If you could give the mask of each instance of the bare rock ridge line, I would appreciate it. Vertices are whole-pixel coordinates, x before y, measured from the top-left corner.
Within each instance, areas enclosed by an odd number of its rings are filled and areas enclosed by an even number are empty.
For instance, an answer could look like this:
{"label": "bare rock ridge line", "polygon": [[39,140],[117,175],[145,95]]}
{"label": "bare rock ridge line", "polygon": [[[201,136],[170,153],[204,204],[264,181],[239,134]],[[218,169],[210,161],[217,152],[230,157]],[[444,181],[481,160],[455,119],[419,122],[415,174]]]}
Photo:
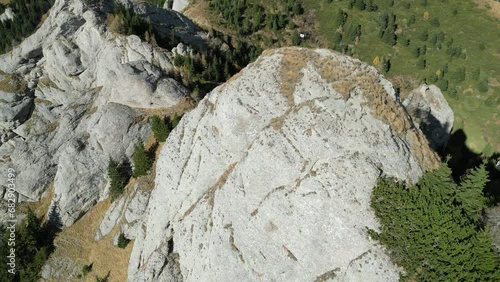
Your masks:
{"label": "bare rock ridge line", "polygon": [[[136,238],[128,270],[129,281],[328,281],[335,278],[345,281],[397,281],[398,271],[379,245],[367,236],[366,227],[377,230],[378,222],[369,207],[371,189],[382,174],[410,182],[416,182],[424,171],[436,168],[440,159],[431,149],[418,121],[411,117],[396,96],[391,84],[373,68],[355,59],[327,50],[311,50],[299,48],[285,48],[268,51],[225,84],[215,89],[193,110],[185,115],[178,127],[172,132],[158,159],[155,184]],[[444,114],[436,117],[448,131],[447,104],[440,104]]]}

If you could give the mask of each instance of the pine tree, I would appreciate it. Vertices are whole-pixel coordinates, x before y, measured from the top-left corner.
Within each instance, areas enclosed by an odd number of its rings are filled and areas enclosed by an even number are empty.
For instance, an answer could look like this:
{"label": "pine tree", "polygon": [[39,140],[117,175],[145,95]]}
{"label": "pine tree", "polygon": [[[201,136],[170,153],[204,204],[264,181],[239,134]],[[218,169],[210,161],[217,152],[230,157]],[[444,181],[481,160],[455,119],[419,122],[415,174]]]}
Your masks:
{"label": "pine tree", "polygon": [[382,62],[382,72],[385,74],[389,72],[391,67],[391,64],[389,59],[385,59],[385,57]]}
{"label": "pine tree", "polygon": [[479,218],[480,213],[486,206],[486,200],[483,194],[483,190],[485,186],[488,181],[488,175],[484,163],[477,168],[469,170],[466,174],[461,180],[457,193],[456,198],[461,204],[463,211],[472,222],[476,222]]}
{"label": "pine tree", "polygon": [[176,128],[182,117],[177,114],[177,112],[174,112],[174,114],[171,121],[171,127],[172,129]]}
{"label": "pine tree", "polygon": [[127,239],[123,233],[120,233],[118,239],[118,244],[117,242],[118,247],[122,249],[126,248],[126,247],[130,241],[131,240]]}
{"label": "pine tree", "polygon": [[488,281],[500,281],[500,271],[499,267],[500,263],[499,259],[492,250],[492,239],[490,233],[489,227],[487,227],[482,230],[478,232],[474,238],[474,256],[476,259],[474,264],[474,268],[472,271],[480,275],[475,276],[477,282],[479,280]]}
{"label": "pine tree", "polygon": [[357,9],[363,11],[361,10],[365,10],[366,7],[365,0],[355,0],[355,6]]}
{"label": "pine tree", "polygon": [[110,189],[111,203],[122,194],[123,190],[126,185],[128,181],[130,176],[127,167],[123,164],[119,164],[110,157],[108,163],[108,176],[110,179]]}
{"label": "pine tree", "polygon": [[338,9],[335,14],[333,20],[334,18],[334,23],[333,27],[336,29],[339,27],[343,26],[346,20],[347,16],[347,15],[342,9]]}
{"label": "pine tree", "polygon": [[133,160],[134,165],[133,176],[137,177],[145,175],[152,166],[153,162],[152,158],[149,155],[147,151],[146,151],[142,142],[138,142],[134,147]]}
{"label": "pine tree", "polygon": [[153,134],[157,142],[165,142],[170,132],[169,125],[165,122],[166,121],[158,116],[153,116],[152,119],[152,128]]}

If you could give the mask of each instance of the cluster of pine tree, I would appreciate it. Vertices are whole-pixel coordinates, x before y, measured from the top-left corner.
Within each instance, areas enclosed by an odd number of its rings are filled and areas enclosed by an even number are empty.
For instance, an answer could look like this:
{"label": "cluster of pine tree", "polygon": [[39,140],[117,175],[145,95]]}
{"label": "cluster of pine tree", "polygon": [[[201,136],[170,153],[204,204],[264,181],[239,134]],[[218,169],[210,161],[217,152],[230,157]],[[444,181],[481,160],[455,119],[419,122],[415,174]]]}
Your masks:
{"label": "cluster of pine tree", "polygon": [[143,39],[153,34],[153,29],[151,23],[143,19],[138,15],[130,8],[127,8],[123,5],[118,3],[114,5],[113,14],[116,18],[112,24],[112,30],[121,34],[127,35],[131,35],[133,34],[137,35]]}
{"label": "cluster of pine tree", "polygon": [[49,215],[49,219],[45,224],[36,216],[32,210],[28,210],[27,216],[16,228],[15,246],[8,246],[10,232],[3,227],[0,231],[2,235],[2,239],[0,243],[0,263],[3,269],[7,269],[8,257],[11,248],[15,248],[16,264],[16,271],[15,276],[5,271],[0,276],[0,282],[25,281],[37,281],[41,278],[40,273],[48,258],[54,248],[53,243],[56,234],[59,230],[60,226],[58,215],[53,209]]}
{"label": "cluster of pine tree", "polygon": [[257,58],[261,54],[261,49],[252,45],[240,41],[234,46],[230,46],[230,50],[224,51],[215,48],[211,48],[204,50],[193,50],[190,54],[180,55],[176,55],[174,59],[174,64],[179,71],[176,78],[189,88],[198,93],[200,98],[210,91],[218,84],[225,81],[240,70],[249,63]]}
{"label": "cluster of pine tree", "polygon": [[397,38],[396,33],[397,26],[396,23],[396,17],[397,16],[392,13],[385,13],[385,12],[379,17],[379,21],[380,26],[379,33],[380,38],[386,43],[391,46],[395,46]]}
{"label": "cluster of pine tree", "polygon": [[488,180],[488,174],[484,165],[469,171],[462,177],[458,185],[452,180],[450,168],[444,163],[439,169],[425,174],[416,185],[407,188],[403,183],[387,178],[381,179],[373,190],[371,205],[381,223],[381,233],[378,234],[372,230],[368,230],[371,236],[381,241],[387,248],[391,257],[398,265],[403,266],[407,273],[401,280],[408,281],[500,281],[500,263],[493,251],[488,227],[484,226],[481,214],[487,203],[483,190]]}
{"label": "cluster of pine tree", "polygon": [[353,49],[353,45],[356,41],[360,39],[362,32],[362,28],[360,24],[353,22],[346,24],[349,17],[349,14],[345,11],[339,8],[334,14],[333,21],[334,25],[337,29],[333,32],[333,41],[334,45],[330,47],[335,50],[344,54],[352,55],[354,53]]}
{"label": "cluster of pine tree", "polygon": [[284,28],[291,23],[294,15],[298,15],[303,13],[303,7],[299,0],[279,0],[273,11],[265,6],[261,5],[245,0],[236,1],[228,0],[210,0],[209,7],[213,13],[219,16],[218,20],[227,27],[238,32],[239,34],[246,35],[256,32],[266,27],[274,31],[277,31]]}
{"label": "cluster of pine tree", "polygon": [[[11,7],[16,15],[13,20],[0,21],[0,54],[4,53],[11,49],[14,46],[18,44],[26,37],[35,31],[35,29],[40,22],[43,14],[47,13],[50,8],[53,4],[55,0],[11,0],[8,6]],[[0,10],[4,10],[3,5]]]}
{"label": "cluster of pine tree", "polygon": [[[228,40],[223,40],[229,45],[229,50],[223,51],[217,47],[210,47],[202,50],[193,46],[193,52],[184,56],[176,56],[173,63],[178,67],[178,71],[173,74],[177,80],[182,82],[187,88],[200,93],[200,97],[207,93],[220,83],[226,80],[260,55],[261,49],[242,41],[234,40],[227,36],[223,36]],[[115,4],[113,12],[113,19],[111,23],[110,29],[121,34],[128,35],[135,34],[153,45],[167,49],[171,49],[181,42],[181,39],[176,36],[173,31],[171,35],[166,37],[162,36],[149,21],[143,19],[134,12],[132,8],[128,8],[120,4]],[[213,37],[223,38],[221,34],[212,30]]]}
{"label": "cluster of pine tree", "polygon": [[[350,9],[355,8],[361,11],[366,10],[372,12],[376,11],[378,10],[378,6],[375,4],[373,0],[349,0],[348,6]],[[389,6],[392,6],[393,5],[393,1],[392,0],[392,5],[389,4]],[[391,3],[391,0],[388,2]]]}

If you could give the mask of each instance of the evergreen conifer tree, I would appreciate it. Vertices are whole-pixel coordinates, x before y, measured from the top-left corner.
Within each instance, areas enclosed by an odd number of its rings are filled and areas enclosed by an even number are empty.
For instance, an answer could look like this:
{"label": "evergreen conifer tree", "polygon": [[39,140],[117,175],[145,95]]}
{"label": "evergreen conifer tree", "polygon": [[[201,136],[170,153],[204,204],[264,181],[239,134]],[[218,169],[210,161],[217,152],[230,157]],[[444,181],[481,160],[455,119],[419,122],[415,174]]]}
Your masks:
{"label": "evergreen conifer tree", "polygon": [[153,162],[152,158],[149,155],[147,151],[146,151],[142,142],[138,142],[134,147],[133,160],[134,165],[133,176],[137,177],[145,175],[152,166]]}
{"label": "evergreen conifer tree", "polygon": [[165,121],[165,120],[158,116],[153,116],[152,119],[152,128],[153,134],[157,142],[165,142],[165,141],[168,136],[170,132],[169,126],[168,125]]}

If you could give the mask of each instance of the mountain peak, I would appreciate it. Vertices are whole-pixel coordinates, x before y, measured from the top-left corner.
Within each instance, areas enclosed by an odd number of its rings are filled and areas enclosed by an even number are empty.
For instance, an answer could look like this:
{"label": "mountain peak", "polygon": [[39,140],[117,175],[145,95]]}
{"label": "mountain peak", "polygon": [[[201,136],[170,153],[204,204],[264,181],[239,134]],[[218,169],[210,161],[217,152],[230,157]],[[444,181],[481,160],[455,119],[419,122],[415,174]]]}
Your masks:
{"label": "mountain peak", "polygon": [[438,166],[438,157],[433,153],[421,131],[414,127],[403,106],[399,103],[390,83],[373,68],[355,59],[324,49],[283,48],[268,51],[225,84],[215,89],[192,111],[186,114],[161,151],[156,168],[156,183],[146,213],[143,232],[139,232],[129,266],[129,281],[160,280],[183,277],[185,281],[238,281],[273,280],[314,281],[323,277],[341,277],[346,281],[392,281],[397,279],[398,271],[380,247],[367,237],[366,228],[377,229],[378,224],[369,206],[371,190],[381,175],[391,176],[402,181],[415,182],[424,171]]}

